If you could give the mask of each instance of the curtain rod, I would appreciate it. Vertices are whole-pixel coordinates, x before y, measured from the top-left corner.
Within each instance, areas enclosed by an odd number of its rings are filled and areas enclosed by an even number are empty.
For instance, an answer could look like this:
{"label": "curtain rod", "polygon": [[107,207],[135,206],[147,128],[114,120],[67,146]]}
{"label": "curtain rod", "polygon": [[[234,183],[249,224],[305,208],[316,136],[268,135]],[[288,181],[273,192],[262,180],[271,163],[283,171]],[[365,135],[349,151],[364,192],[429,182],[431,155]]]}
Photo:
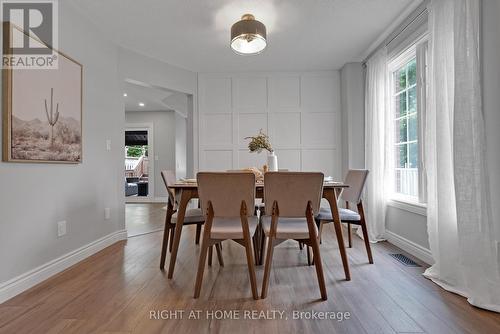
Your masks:
{"label": "curtain rod", "polygon": [[[427,5],[429,1],[425,0],[409,17],[415,15],[409,22],[402,27],[400,26],[396,29],[388,36],[384,42],[383,42],[370,53],[363,61],[363,65],[365,65],[369,58],[379,50],[383,45],[387,47],[391,43],[410,27],[413,23],[419,19],[422,15],[427,14]],[[393,36],[392,36],[398,29],[399,31]]]}

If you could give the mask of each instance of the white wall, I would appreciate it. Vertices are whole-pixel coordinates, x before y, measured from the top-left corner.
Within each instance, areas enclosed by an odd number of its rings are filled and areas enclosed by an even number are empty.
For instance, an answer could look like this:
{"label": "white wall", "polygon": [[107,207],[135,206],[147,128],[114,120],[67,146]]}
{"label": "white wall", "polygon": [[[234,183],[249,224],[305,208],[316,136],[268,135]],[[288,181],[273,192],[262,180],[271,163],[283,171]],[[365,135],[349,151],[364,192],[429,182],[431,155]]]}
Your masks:
{"label": "white wall", "polygon": [[161,175],[161,170],[176,170],[176,116],[174,111],[125,111],[125,120],[126,124],[143,123],[153,123],[154,147],[154,155],[149,156],[150,162],[154,163],[154,198],[167,198],[167,193]]}
{"label": "white wall", "polygon": [[187,175],[187,118],[177,112],[175,112],[175,160],[176,158],[175,166],[176,178],[185,178]]}
{"label": "white wall", "polygon": [[[123,141],[124,109],[117,72],[117,49],[76,12],[67,3],[59,1],[59,48],[66,53],[83,64],[83,162],[77,165],[0,163],[0,300],[6,287],[5,282],[109,234],[124,229],[123,178]],[[67,220],[67,235],[57,239],[57,221]],[[111,210],[111,220],[104,221],[104,210],[108,206]],[[106,138],[112,141],[112,151],[106,151]]]}
{"label": "white wall", "polygon": [[200,170],[221,170],[242,168],[252,166],[261,167],[266,161],[266,154],[249,153],[247,148],[248,142],[245,137],[257,134],[260,128],[269,134],[277,155],[279,167],[294,170],[316,170],[341,179],[340,162],[340,84],[338,71],[290,73],[277,73],[199,74],[199,129],[200,139],[199,158]]}
{"label": "white wall", "polygon": [[[131,80],[157,87],[172,90],[182,94],[176,94],[164,102],[172,104],[172,109],[177,110],[183,114],[187,112],[187,134],[188,138],[187,143],[187,175],[193,175],[198,169],[198,113],[197,106],[198,76],[196,72],[189,71],[123,48],[119,48],[118,55],[118,69],[121,82],[127,80]],[[183,106],[187,97],[187,109]]]}
{"label": "white wall", "polygon": [[364,71],[362,63],[347,63],[342,68],[340,72],[341,92],[341,102],[342,144],[342,175],[346,175],[348,169],[365,168],[365,144],[364,140],[365,136],[364,119]]}
{"label": "white wall", "polygon": [[486,130],[487,151],[486,152],[487,166],[489,170],[489,182],[491,197],[493,221],[496,231],[496,238],[500,241],[500,172],[500,93],[500,24],[499,20],[500,14],[500,2],[497,0],[483,0],[482,19],[483,19],[482,28],[483,48],[482,53],[483,69],[483,101]]}

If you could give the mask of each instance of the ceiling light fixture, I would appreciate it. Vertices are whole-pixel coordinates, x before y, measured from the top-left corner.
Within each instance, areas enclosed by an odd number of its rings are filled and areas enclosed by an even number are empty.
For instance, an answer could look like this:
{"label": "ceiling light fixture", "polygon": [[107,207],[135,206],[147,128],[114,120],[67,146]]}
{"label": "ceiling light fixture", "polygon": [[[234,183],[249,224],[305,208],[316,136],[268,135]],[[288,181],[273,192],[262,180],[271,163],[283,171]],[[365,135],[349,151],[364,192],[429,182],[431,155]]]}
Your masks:
{"label": "ceiling light fixture", "polygon": [[259,21],[255,20],[255,17],[251,14],[246,14],[241,17],[241,20],[235,23],[231,28],[231,47],[236,54],[247,55],[251,55],[260,53],[267,47],[267,37],[265,25]]}
{"label": "ceiling light fixture", "polygon": [[127,97],[128,96],[127,93],[123,93],[123,97]]}
{"label": "ceiling light fixture", "polygon": [[137,104],[141,107],[144,107],[145,105],[145,103],[141,102],[140,102]]}

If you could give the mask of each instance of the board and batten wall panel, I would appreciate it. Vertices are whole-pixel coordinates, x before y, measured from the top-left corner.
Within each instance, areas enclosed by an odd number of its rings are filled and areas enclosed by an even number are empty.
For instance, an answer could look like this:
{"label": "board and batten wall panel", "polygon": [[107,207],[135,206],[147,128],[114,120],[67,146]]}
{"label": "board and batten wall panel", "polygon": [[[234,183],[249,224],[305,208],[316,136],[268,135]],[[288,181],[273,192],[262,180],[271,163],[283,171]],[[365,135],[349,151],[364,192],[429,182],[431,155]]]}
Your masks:
{"label": "board and batten wall panel", "polygon": [[297,171],[322,171],[326,175],[341,179],[340,94],[340,80],[338,71],[324,71],[320,72],[281,73],[231,73],[199,74],[198,82],[199,104],[199,170],[223,170],[250,167],[260,167],[266,163],[266,153],[257,154],[248,152],[246,137],[254,135],[261,129],[269,134],[274,149],[278,157],[279,168]]}

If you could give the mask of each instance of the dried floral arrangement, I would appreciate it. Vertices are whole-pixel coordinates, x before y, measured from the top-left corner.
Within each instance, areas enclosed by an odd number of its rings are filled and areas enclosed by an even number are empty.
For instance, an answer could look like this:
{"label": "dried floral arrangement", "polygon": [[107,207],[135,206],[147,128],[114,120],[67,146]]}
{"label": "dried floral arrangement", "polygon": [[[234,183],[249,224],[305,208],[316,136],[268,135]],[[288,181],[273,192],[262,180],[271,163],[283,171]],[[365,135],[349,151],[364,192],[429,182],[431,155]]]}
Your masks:
{"label": "dried floral arrangement", "polygon": [[273,150],[269,140],[269,136],[262,131],[260,128],[259,133],[259,134],[255,136],[245,137],[245,139],[251,139],[248,145],[250,152],[253,152],[260,153],[264,150],[268,151],[269,153],[273,153]]}

